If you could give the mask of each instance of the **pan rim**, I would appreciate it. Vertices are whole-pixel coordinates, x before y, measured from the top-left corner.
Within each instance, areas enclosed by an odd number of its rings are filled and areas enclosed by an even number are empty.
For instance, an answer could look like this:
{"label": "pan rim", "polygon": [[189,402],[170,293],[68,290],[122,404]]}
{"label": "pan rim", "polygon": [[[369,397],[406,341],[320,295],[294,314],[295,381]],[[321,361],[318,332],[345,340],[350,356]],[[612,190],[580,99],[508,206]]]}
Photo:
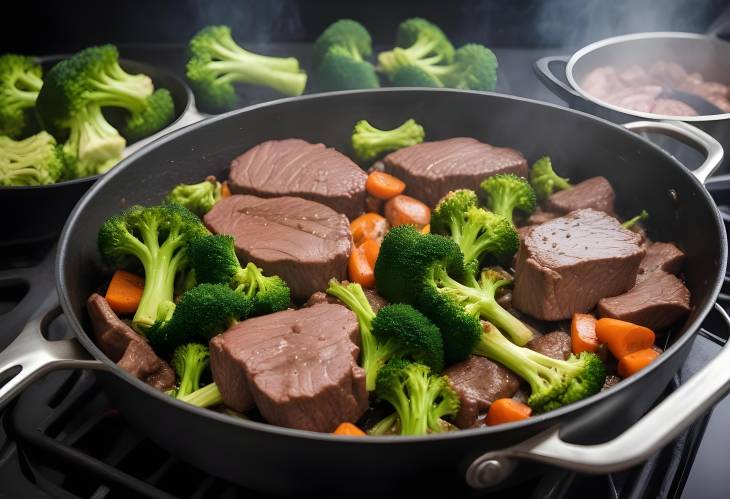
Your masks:
{"label": "pan rim", "polygon": [[575,113],[585,118],[603,123],[621,133],[641,147],[652,147],[686,175],[705,202],[715,206],[709,193],[694,175],[664,150],[629,130],[604,119],[576,110],[527,98],[496,93],[453,89],[441,89],[417,87],[401,87],[370,90],[352,90],[313,94],[270,101],[231,111],[176,130],[145,146],[120,162],[117,166],[92,186],[76,205],[69,216],[59,239],[54,278],[61,306],[76,337],[91,355],[106,365],[111,374],[121,377],[148,395],[198,416],[211,418],[217,422],[237,426],[242,429],[265,432],[282,437],[301,438],[318,441],[329,444],[344,443],[355,443],[369,445],[386,445],[434,442],[459,438],[483,437],[490,434],[515,430],[533,425],[539,425],[568,414],[586,409],[624,390],[655,371],[680,349],[686,342],[691,341],[713,306],[720,291],[726,269],[728,250],[724,224],[716,207],[713,211],[713,217],[719,236],[720,251],[722,258],[708,301],[697,305],[698,314],[695,320],[685,326],[680,338],[647,368],[607,390],[562,408],[532,417],[527,420],[491,427],[485,426],[444,433],[421,436],[370,436],[365,439],[275,426],[270,424],[237,418],[207,409],[199,408],[170,397],[135,378],[117,366],[100,350],[84,329],[72,308],[69,298],[66,293],[65,264],[71,229],[79,222],[79,215],[100,189],[113,180],[116,175],[149,151],[198,129],[239,114],[249,113],[258,109],[285,105],[290,102],[324,99],[339,96],[392,92],[397,93],[444,93],[480,96],[516,101],[557,109],[562,112]]}

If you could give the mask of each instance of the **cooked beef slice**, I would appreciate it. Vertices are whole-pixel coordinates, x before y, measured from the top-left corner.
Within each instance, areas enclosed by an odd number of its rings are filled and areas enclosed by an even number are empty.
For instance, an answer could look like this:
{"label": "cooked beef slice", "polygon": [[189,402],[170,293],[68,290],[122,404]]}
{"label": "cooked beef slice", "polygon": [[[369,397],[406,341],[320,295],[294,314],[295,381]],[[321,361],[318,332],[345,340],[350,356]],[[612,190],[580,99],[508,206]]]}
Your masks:
{"label": "cooked beef slice", "polygon": [[264,197],[295,196],[318,202],[348,216],[351,220],[363,212],[366,198],[365,184],[367,177],[366,173],[348,157],[333,149],[321,144],[312,144],[300,139],[287,139],[266,141],[252,148],[232,161],[229,176],[229,184],[232,192],[238,194],[248,194]]}
{"label": "cooked beef slice", "polygon": [[87,301],[87,309],[91,322],[97,344],[104,353],[121,368],[158,390],[165,391],[175,387],[175,373],[168,363],[157,356],[145,338],[138,334],[115,314],[104,297],[94,292]]}
{"label": "cooked beef slice", "polygon": [[537,352],[552,358],[560,360],[566,360],[572,352],[572,344],[570,335],[561,331],[555,331],[535,338],[526,344],[525,346]]}
{"label": "cooked beef slice", "polygon": [[454,424],[460,428],[468,428],[475,424],[480,414],[486,413],[494,400],[501,398],[511,398],[520,386],[520,379],[516,374],[502,366],[484,357],[471,355],[468,359],[452,365],[447,368],[443,374],[447,376],[453,389],[459,394],[461,403],[458,414],[454,419]]}
{"label": "cooked beef slice", "polygon": [[649,277],[641,281],[628,292],[620,295],[601,299],[598,303],[598,312],[601,317],[610,317],[638,324],[654,330],[658,330],[671,325],[690,311],[690,292],[679,279],[673,275],[659,270],[651,273]]}
{"label": "cooked beef slice", "polygon": [[345,279],[347,275],[347,262],[353,245],[348,222],[345,216],[322,204],[296,197],[266,198],[244,195],[234,195],[219,201],[203,218],[208,229],[218,234],[228,234],[234,237],[237,255],[244,262],[253,262],[270,275],[278,275],[288,283],[294,299],[305,300],[316,291],[325,289],[330,278]]}
{"label": "cooked beef slice", "polygon": [[541,208],[537,208],[527,219],[527,225],[538,225],[546,222],[560,216],[560,214],[555,212],[545,211]]}
{"label": "cooked beef slice", "polygon": [[[304,305],[306,307],[315,305],[321,303],[334,303],[344,305],[338,298],[323,291],[318,291],[311,295]],[[388,304],[387,300],[378,295],[375,290],[369,289],[363,289],[365,296],[373,310],[376,313],[383,307]]]}
{"label": "cooked beef slice", "polygon": [[521,240],[517,258],[512,303],[515,308],[538,319],[552,321],[567,319],[577,312],[588,312],[602,298],[624,293],[634,285],[639,265],[645,251],[640,246],[640,236],[622,227],[616,219],[602,212],[591,209],[582,209],[535,227]]}
{"label": "cooked beef slice", "polygon": [[550,212],[561,214],[566,214],[573,211],[586,208],[590,208],[610,214],[613,214],[614,210],[615,193],[611,185],[605,177],[597,176],[579,183],[570,188],[553,193],[544,203],[544,209]]}
{"label": "cooked beef slice", "polygon": [[359,331],[357,319],[349,309],[339,304],[321,303],[306,308],[283,311],[242,321],[210,341],[211,369],[226,405],[240,412],[248,410],[255,404],[261,414],[269,423],[286,427],[331,433],[341,422],[355,422],[368,407],[368,395],[365,385],[365,371],[356,364],[359,352]]}
{"label": "cooked beef slice", "polygon": [[487,177],[500,173],[513,173],[527,178],[527,161],[521,153],[513,149],[492,146],[470,138],[462,137],[423,143],[401,149],[386,156],[383,160],[387,171],[404,181],[407,187],[405,193],[425,203],[431,207],[435,206],[439,200],[451,190],[467,188],[478,191],[480,183]]}
{"label": "cooked beef slice", "polygon": [[687,104],[681,101],[673,99],[664,99],[660,98],[655,101],[650,111],[650,113],[679,116],[697,116],[699,113],[693,108]]}
{"label": "cooked beef slice", "polygon": [[637,283],[643,281],[652,273],[659,270],[672,274],[678,274],[681,268],[685,258],[685,254],[672,243],[660,242],[655,242],[650,244],[646,248],[646,253],[640,264],[639,271],[637,278]]}

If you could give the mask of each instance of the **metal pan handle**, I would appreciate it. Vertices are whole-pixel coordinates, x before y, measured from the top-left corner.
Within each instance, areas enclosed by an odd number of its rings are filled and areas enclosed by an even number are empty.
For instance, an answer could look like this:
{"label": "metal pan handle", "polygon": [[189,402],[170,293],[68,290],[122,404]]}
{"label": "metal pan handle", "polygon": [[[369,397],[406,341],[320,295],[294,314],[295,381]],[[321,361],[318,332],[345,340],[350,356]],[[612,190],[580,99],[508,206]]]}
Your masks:
{"label": "metal pan handle", "polygon": [[566,66],[571,56],[562,56],[549,56],[538,59],[534,64],[534,69],[537,76],[546,87],[559,97],[564,100],[569,104],[573,103],[575,99],[582,99],[581,95],[575,91],[572,87],[561,80],[560,77],[553,73],[550,66],[555,63],[561,63]]}
{"label": "metal pan handle", "polygon": [[[492,487],[505,479],[514,467],[513,459],[524,459],[567,468],[581,472],[596,474],[609,473],[628,468],[645,460],[674,439],[730,391],[730,341],[714,359],[626,431],[611,441],[593,445],[578,445],[565,442],[560,437],[560,427],[552,428],[524,442],[509,448],[484,454],[471,463],[466,474],[467,483],[474,488]],[[726,325],[730,330],[730,316],[716,303],[714,308],[722,317]]]}
{"label": "metal pan handle", "polygon": [[74,339],[55,341],[47,341],[42,333],[54,319],[61,313],[55,289],[46,299],[21,332],[9,346],[0,353],[0,385],[7,376],[11,378],[0,387],[0,409],[25,387],[40,376],[53,370],[68,368],[79,368],[101,370],[108,369],[106,364],[95,359]]}
{"label": "metal pan handle", "polygon": [[710,135],[696,127],[680,121],[636,121],[624,124],[624,127],[636,133],[646,132],[667,135],[687,145],[705,153],[706,159],[700,167],[692,171],[693,175],[704,184],[708,178],[722,163],[724,152],[722,145]]}

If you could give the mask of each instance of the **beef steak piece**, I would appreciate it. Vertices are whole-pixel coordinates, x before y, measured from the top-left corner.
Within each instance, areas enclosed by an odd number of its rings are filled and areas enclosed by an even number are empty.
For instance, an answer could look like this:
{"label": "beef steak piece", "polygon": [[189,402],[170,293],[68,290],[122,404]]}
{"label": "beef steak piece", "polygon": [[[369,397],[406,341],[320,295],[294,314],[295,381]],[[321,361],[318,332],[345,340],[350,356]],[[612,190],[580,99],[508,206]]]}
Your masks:
{"label": "beef steak piece", "polygon": [[520,384],[520,378],[510,370],[484,357],[474,355],[463,361],[452,365],[445,370],[443,374],[447,376],[452,387],[458,394],[461,402],[458,414],[454,419],[454,424],[460,428],[468,428],[475,424],[480,414],[486,413],[494,400],[501,398],[510,398],[516,393]]}
{"label": "beef steak piece", "polygon": [[528,342],[525,346],[537,352],[549,357],[560,360],[566,360],[572,354],[572,343],[570,335],[561,331],[555,331],[540,336]]}
{"label": "beef steak piece", "polygon": [[671,274],[659,270],[651,273],[649,277],[641,281],[628,292],[617,296],[601,299],[598,303],[599,316],[620,319],[647,327],[653,330],[658,330],[671,325],[690,311],[690,292],[678,278]]}
{"label": "beef steak piece", "polygon": [[566,214],[573,211],[586,208],[590,208],[610,214],[614,214],[614,206],[615,194],[613,188],[606,178],[598,176],[586,180],[575,185],[571,188],[553,193],[544,203],[544,209],[550,212],[554,212],[560,214]]}
{"label": "beef steak piece", "polygon": [[204,222],[209,229],[218,234],[228,234],[234,237],[237,256],[244,262],[253,262],[270,275],[278,275],[288,283],[294,299],[305,300],[316,291],[325,289],[330,278],[345,279],[347,275],[347,262],[351,252],[352,241],[346,217],[319,203],[295,197],[266,198],[244,195],[236,195],[220,200],[204,217]]}
{"label": "beef steak piece", "polygon": [[527,178],[527,161],[520,152],[509,148],[495,147],[478,141],[472,138],[461,137],[438,141],[427,142],[404,148],[389,154],[383,160],[386,166],[386,170],[405,182],[407,186],[405,193],[432,207],[451,190],[467,188],[478,191],[479,185],[485,178],[500,173],[513,173]]}
{"label": "beef steak piece", "polygon": [[681,268],[685,258],[685,254],[672,243],[660,242],[656,242],[649,244],[646,248],[646,254],[640,264],[639,271],[637,278],[637,284],[645,279],[652,273],[659,270],[672,274],[678,274]]}
{"label": "beef steak piece", "polygon": [[210,341],[211,369],[226,405],[241,412],[251,408],[254,403],[263,417],[271,424],[292,428],[331,433],[341,422],[356,422],[368,407],[368,395],[365,385],[365,371],[356,364],[359,352],[359,328],[355,315],[343,305],[320,303],[307,308],[283,311],[242,321]]}
{"label": "beef steak piece", "polygon": [[366,193],[365,186],[367,174],[349,158],[332,148],[328,148],[322,144],[312,144],[300,139],[287,139],[266,141],[250,149],[232,161],[229,176],[229,184],[232,192],[238,194],[249,194],[263,197],[296,196],[321,203],[353,219],[364,211]]}
{"label": "beef steak piece", "polygon": [[[334,303],[344,305],[338,298],[323,291],[318,291],[310,296],[304,305],[306,307],[315,305],[321,303]],[[367,300],[375,313],[388,304],[387,300],[378,295],[374,289],[364,289],[363,291]],[[344,285],[348,281],[343,281]]]}
{"label": "beef steak piece", "polygon": [[174,387],[176,378],[174,371],[169,364],[157,356],[145,338],[138,334],[115,314],[104,297],[94,292],[87,301],[87,309],[91,322],[97,344],[104,353],[121,368],[158,390],[165,391]]}
{"label": "beef steak piece", "polygon": [[640,247],[641,236],[622,227],[616,219],[602,212],[591,209],[584,209],[533,227],[521,241],[517,257],[512,303],[515,308],[538,319],[552,321],[567,319],[577,312],[586,312],[593,308],[602,297],[615,296],[628,290],[634,285],[639,265],[646,251]]}

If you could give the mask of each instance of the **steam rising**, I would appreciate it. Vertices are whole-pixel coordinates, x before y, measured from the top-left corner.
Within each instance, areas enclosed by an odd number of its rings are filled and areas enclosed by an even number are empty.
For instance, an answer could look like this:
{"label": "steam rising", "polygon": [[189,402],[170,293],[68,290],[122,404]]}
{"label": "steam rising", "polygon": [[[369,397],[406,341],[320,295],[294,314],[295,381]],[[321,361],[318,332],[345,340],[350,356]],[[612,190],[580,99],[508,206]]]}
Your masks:
{"label": "steam rising", "polygon": [[230,26],[237,40],[259,44],[264,44],[270,42],[272,32],[284,39],[299,39],[303,30],[300,13],[300,3],[284,0],[225,0],[221,1],[197,1],[197,20],[200,27],[213,24],[224,24]]}

